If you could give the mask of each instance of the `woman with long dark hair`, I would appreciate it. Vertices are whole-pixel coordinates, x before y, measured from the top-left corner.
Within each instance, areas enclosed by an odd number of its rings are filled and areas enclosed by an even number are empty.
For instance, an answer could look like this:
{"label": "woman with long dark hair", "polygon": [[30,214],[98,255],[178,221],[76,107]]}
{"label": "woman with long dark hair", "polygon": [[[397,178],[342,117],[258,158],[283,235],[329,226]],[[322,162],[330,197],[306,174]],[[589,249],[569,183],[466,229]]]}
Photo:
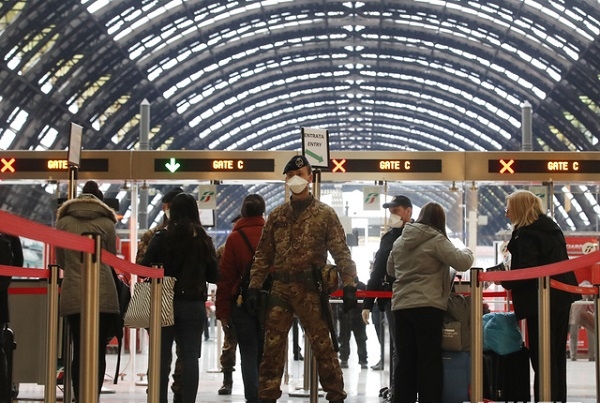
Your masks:
{"label": "woman with long dark hair", "polygon": [[396,330],[395,334],[398,357],[394,373],[394,403],[414,403],[418,399],[419,403],[442,402],[443,378],[442,353],[441,351],[443,315],[446,310],[451,289],[449,266],[459,271],[469,270],[473,261],[473,253],[468,249],[456,248],[446,235],[446,219],[444,209],[438,203],[427,203],[421,210],[416,222],[406,224],[401,236],[395,241],[387,263],[387,273],[396,279],[393,284],[392,308]]}
{"label": "woman with long dark hair", "polygon": [[170,219],[166,228],[156,233],[150,242],[142,263],[147,266],[162,263],[165,276],[176,277],[174,303],[175,325],[162,328],[161,349],[160,403],[167,403],[168,384],[172,358],[172,343],[176,341],[182,361],[182,370],[181,383],[183,403],[194,403],[197,394],[199,378],[198,360],[200,352],[205,313],[205,302],[207,298],[207,281],[216,282],[213,273],[217,272],[215,247],[212,240],[201,225],[196,199],[189,193],[181,193],[174,198],[170,210]]}

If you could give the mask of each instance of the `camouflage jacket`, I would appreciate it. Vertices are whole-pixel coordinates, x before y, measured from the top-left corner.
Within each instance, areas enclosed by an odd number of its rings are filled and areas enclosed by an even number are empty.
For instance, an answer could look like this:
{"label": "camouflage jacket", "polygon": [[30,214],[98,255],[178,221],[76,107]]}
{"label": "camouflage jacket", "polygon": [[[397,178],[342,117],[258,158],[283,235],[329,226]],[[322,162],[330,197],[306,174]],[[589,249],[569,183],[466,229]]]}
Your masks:
{"label": "camouflage jacket", "polygon": [[309,269],[315,264],[320,267],[327,263],[327,252],[331,254],[340,272],[344,285],[353,284],[356,276],[356,267],[351,258],[351,254],[346,242],[345,232],[335,211],[329,206],[318,200],[313,198],[309,205],[296,217],[289,201],[277,207],[270,213],[263,229],[262,235],[255,254],[255,261],[251,269],[251,275],[250,288],[260,288],[270,270],[277,272],[297,273]]}

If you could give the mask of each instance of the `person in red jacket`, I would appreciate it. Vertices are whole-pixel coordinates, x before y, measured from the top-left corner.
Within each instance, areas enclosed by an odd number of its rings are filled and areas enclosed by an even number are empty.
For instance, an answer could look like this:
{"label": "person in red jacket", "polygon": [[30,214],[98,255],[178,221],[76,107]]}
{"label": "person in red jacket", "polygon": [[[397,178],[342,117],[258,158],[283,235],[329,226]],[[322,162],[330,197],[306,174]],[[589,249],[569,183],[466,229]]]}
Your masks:
{"label": "person in red jacket", "polygon": [[258,403],[258,370],[262,355],[264,335],[257,317],[251,314],[241,302],[240,297],[240,284],[245,271],[249,269],[265,223],[264,215],[265,211],[265,201],[259,194],[250,194],[244,199],[241,209],[241,218],[236,222],[232,231],[226,241],[219,265],[220,273],[220,279],[217,284],[216,305],[216,317],[221,321],[223,328],[233,328],[236,334],[245,336],[238,338],[238,344],[240,351],[241,366],[246,402],[251,403]]}

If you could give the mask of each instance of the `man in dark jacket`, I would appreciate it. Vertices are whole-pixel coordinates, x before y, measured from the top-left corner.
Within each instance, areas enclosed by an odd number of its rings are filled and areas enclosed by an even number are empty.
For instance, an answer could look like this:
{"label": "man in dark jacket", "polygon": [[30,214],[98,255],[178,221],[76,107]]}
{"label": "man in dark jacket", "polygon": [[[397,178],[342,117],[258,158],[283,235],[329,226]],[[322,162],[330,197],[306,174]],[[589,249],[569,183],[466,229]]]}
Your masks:
{"label": "man in dark jacket", "polygon": [[[11,255],[11,261],[0,262],[0,264],[5,265],[21,267],[23,266],[24,260],[22,246],[19,237],[5,234],[0,234],[0,242],[5,242],[10,245]],[[11,277],[4,276],[0,276],[0,328],[9,323],[8,291],[11,280]]]}
{"label": "man in dark jacket", "polygon": [[[383,208],[388,209],[390,213],[388,225],[391,229],[383,235],[380,242],[380,246],[375,256],[371,273],[367,285],[367,291],[390,291],[394,280],[386,274],[387,263],[388,257],[392,249],[393,244],[402,233],[404,224],[408,222],[413,222],[412,218],[412,202],[407,196],[399,195],[393,198],[390,202],[383,204]],[[378,309],[385,313],[390,333],[392,365],[391,364],[390,376],[393,380],[393,369],[397,360],[393,341],[395,338],[395,332],[390,299],[377,298]],[[363,304],[362,317],[365,324],[369,325],[369,316],[375,304],[375,298],[364,298]],[[381,361],[371,368],[377,370],[383,369],[383,364]]]}

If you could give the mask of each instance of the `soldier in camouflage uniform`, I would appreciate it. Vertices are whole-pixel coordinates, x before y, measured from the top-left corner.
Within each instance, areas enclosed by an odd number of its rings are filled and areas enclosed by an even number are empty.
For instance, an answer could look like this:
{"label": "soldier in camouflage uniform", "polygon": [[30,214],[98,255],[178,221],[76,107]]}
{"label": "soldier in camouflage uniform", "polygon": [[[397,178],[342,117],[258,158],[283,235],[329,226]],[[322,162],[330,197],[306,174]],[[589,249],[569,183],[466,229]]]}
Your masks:
{"label": "soldier in camouflage uniform", "polygon": [[290,201],[275,208],[269,215],[256,251],[248,294],[248,305],[251,311],[258,309],[258,298],[260,287],[271,270],[273,278],[269,307],[266,314],[264,352],[259,372],[259,397],[263,403],[275,402],[281,395],[280,385],[286,359],[287,337],[295,314],[301,322],[316,358],[320,382],[328,400],[333,403],[343,402],[346,396],[341,368],[330,335],[330,329],[321,311],[319,295],[312,276],[312,268],[315,264],[319,268],[326,264],[328,250],[335,261],[344,285],[344,302],[349,309],[356,305],[356,289],[354,281],[356,269],[346,242],[345,232],[334,210],[318,200],[310,193],[308,185],[312,180],[311,166],[304,156],[295,156],[285,167],[286,183],[292,193]]}

